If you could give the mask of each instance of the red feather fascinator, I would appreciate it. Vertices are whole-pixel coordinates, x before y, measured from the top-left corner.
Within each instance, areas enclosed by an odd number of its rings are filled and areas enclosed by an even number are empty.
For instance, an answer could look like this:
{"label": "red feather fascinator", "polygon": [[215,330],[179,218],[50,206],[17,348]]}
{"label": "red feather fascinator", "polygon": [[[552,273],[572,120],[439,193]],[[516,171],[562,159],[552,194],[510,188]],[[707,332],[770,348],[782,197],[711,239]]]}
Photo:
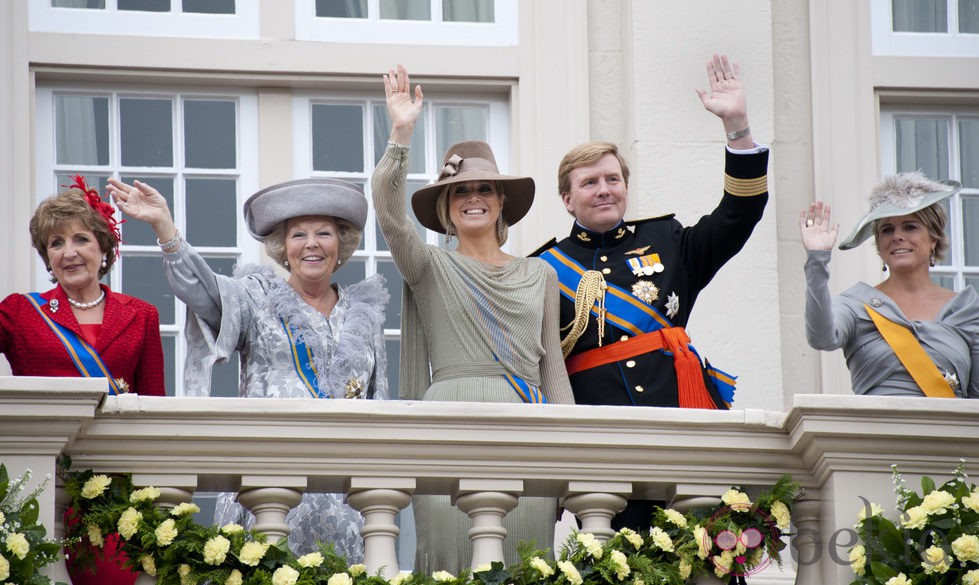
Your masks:
{"label": "red feather fascinator", "polygon": [[84,193],[84,197],[89,206],[105,220],[108,226],[109,230],[116,242],[116,253],[119,254],[118,244],[121,242],[121,233],[120,226],[125,220],[120,221],[116,219],[115,211],[111,204],[101,198],[97,190],[87,185],[85,177],[81,175],[75,175],[70,177],[74,182],[68,187],[79,189]]}

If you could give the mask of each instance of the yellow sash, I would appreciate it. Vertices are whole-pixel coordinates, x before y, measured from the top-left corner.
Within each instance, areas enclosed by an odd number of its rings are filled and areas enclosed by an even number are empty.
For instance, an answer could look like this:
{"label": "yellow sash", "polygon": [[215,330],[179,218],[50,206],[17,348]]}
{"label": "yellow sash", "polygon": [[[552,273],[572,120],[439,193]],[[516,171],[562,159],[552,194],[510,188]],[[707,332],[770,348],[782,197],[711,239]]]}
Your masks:
{"label": "yellow sash", "polygon": [[870,307],[865,304],[866,310],[884,339],[892,349],[898,358],[926,396],[940,398],[956,398],[955,394],[937,367],[922,347],[920,343],[907,328],[891,321]]}

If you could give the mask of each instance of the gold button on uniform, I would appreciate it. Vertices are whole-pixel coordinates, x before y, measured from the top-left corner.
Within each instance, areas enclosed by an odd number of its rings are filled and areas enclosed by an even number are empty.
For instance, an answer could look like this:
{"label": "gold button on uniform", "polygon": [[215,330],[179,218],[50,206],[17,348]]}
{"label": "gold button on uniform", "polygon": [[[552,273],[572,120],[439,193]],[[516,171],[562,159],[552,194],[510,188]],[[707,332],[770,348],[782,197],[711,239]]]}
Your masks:
{"label": "gold button on uniform", "polygon": [[640,385],[637,385],[635,388],[636,391],[640,393],[644,392],[644,388]]}
{"label": "gold button on uniform", "polygon": [[600,257],[600,259],[602,262],[606,262],[608,259],[608,257],[604,255]]}
{"label": "gold button on uniform", "polygon": [[626,362],[626,367],[629,368],[633,368],[636,366],[636,362],[634,360],[630,360]]}
{"label": "gold button on uniform", "polygon": [[611,270],[610,268],[604,268],[602,271],[603,274],[610,274]]}

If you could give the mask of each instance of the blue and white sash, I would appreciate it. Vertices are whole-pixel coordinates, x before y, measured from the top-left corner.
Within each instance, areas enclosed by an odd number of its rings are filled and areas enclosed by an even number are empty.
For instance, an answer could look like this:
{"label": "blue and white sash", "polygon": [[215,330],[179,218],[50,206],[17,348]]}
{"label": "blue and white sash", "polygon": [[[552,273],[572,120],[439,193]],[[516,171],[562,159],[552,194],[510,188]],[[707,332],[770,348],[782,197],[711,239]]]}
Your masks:
{"label": "blue and white sash", "polygon": [[36,310],[55,336],[61,341],[68,353],[70,358],[82,377],[102,377],[108,380],[109,395],[118,395],[124,393],[109,372],[108,369],[95,349],[74,332],[51,319],[42,309],[49,303],[38,292],[32,292],[24,295]]}
{"label": "blue and white sash", "polygon": [[330,398],[329,395],[320,390],[318,382],[317,372],[313,362],[312,352],[304,342],[297,342],[291,329],[285,319],[280,319],[284,331],[289,341],[291,350],[292,361],[297,374],[310,394],[314,398]]}

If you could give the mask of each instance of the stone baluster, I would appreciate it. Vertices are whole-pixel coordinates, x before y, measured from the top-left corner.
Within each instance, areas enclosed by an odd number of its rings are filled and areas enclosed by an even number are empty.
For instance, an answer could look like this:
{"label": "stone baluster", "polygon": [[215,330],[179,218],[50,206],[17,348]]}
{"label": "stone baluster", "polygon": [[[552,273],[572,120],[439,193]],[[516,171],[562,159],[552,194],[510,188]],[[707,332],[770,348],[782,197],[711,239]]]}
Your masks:
{"label": "stone baluster", "polygon": [[460,479],[453,497],[454,504],[471,518],[472,524],[469,534],[473,549],[471,566],[474,570],[478,566],[496,561],[504,562],[503,545],[507,532],[502,523],[504,516],[518,504],[518,497],[523,491],[523,481],[517,480]]}
{"label": "stone baluster", "polygon": [[568,484],[564,499],[564,506],[575,515],[581,524],[580,532],[590,533],[603,543],[610,539],[616,533],[611,527],[611,519],[619,512],[625,509],[627,498],[632,493],[632,487],[630,483],[618,482],[583,482],[573,481]]}
{"label": "stone baluster", "polygon": [[364,516],[364,525],[360,533],[364,537],[365,560],[368,574],[374,574],[380,571],[385,578],[392,578],[399,573],[399,568],[396,549],[396,543],[400,530],[395,522],[397,514],[410,502],[411,494],[415,489],[415,478],[397,478],[353,477],[347,482],[346,489],[347,493],[346,502]]}
{"label": "stone baluster", "polygon": [[[64,539],[67,528],[64,522],[64,517],[71,500],[59,479],[54,489],[54,503],[55,503],[52,535],[53,539]],[[70,582],[66,564],[64,558],[61,558],[46,569],[45,574],[55,582]]]}
{"label": "stone baluster", "polygon": [[818,494],[809,491],[802,498],[794,503],[792,513],[793,535],[790,549],[796,562],[796,585],[821,585],[823,581],[820,563],[821,556],[827,552],[821,548],[827,535],[821,535],[820,522],[822,510],[822,502]]}
{"label": "stone baluster", "polygon": [[270,476],[248,475],[242,477],[238,498],[239,502],[253,513],[256,519],[254,529],[264,534],[273,542],[282,537],[287,537],[291,530],[285,520],[289,511],[300,503],[307,484],[307,478],[303,476]]}

